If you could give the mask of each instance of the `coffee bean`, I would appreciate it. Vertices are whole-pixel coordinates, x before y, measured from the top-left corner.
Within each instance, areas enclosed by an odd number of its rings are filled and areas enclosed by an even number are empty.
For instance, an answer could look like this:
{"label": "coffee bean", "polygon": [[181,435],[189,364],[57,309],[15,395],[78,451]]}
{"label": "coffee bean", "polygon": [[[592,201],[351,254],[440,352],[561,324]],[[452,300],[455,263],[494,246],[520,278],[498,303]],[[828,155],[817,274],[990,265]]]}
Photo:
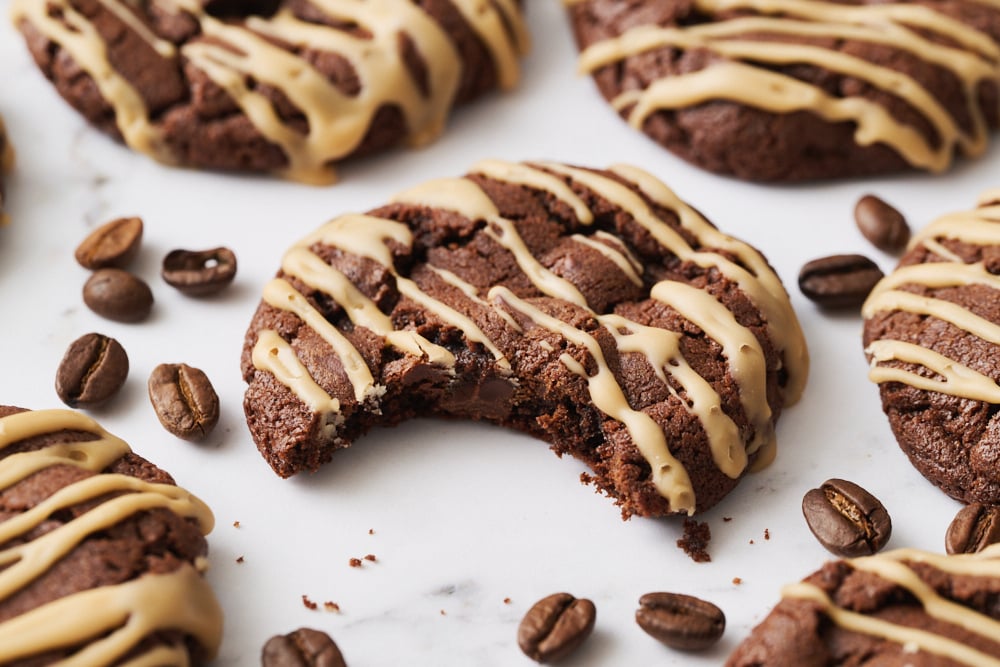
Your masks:
{"label": "coffee bean", "polygon": [[533,605],[526,614],[519,625],[517,639],[519,647],[529,657],[539,663],[553,662],[564,658],[575,650],[592,632],[596,618],[596,608],[590,600],[577,598],[567,593],[557,593],[544,598]]}
{"label": "coffee bean", "polygon": [[157,416],[164,428],[177,437],[188,440],[196,440],[208,435],[215,426],[219,417],[219,402],[217,394],[207,376],[199,369],[183,364],[162,364],[153,369],[148,382],[148,390],[150,399]]}
{"label": "coffee bean", "polygon": [[234,278],[237,268],[237,261],[234,253],[228,248],[221,247],[202,251],[175,250],[167,254],[163,261],[161,276],[166,282],[183,293],[192,296],[203,296],[215,293],[226,287]]}
{"label": "coffee bean", "polygon": [[89,333],[77,339],[71,343],[57,369],[55,387],[57,394],[62,401],[71,407],[93,408],[104,404],[118,392],[125,382],[129,371],[129,362],[126,352],[115,339],[96,333]]}
{"label": "coffee bean", "polygon": [[326,633],[308,628],[300,628],[286,635],[274,636],[266,642],[262,650],[261,661],[262,667],[346,667],[346,663],[337,645]]}
{"label": "coffee bean", "polygon": [[145,319],[150,313],[153,303],[153,295],[148,285],[137,277],[121,269],[107,268],[95,271],[85,284],[83,290],[83,298],[86,305],[97,314],[109,319],[124,322],[135,322]]}
{"label": "coffee bean", "polygon": [[848,254],[830,256],[810,261],[801,268],[798,280],[800,289],[806,297],[825,308],[837,308],[860,307],[877,282],[882,279],[883,273],[873,261],[861,255]]}
{"label": "coffee bean", "polygon": [[802,507],[803,514],[810,529],[821,544],[831,552],[839,556],[852,557],[875,554],[885,546],[891,536],[891,519],[881,502],[867,491],[854,483],[839,479],[830,479],[823,483],[820,488],[810,490],[803,498]]}
{"label": "coffee bean", "polygon": [[947,554],[976,553],[993,544],[1000,542],[1000,506],[973,503],[959,511],[949,526],[946,534],[945,543]]}
{"label": "coffee bean", "polygon": [[854,217],[858,228],[864,237],[879,249],[888,252],[896,252],[904,249],[910,238],[910,229],[904,216],[896,209],[876,196],[866,195],[857,202],[854,212]]}
{"label": "coffee bean", "polygon": [[75,254],[76,261],[85,268],[93,270],[110,267],[123,267],[134,257],[139,248],[143,232],[143,221],[136,216],[113,220],[99,227],[89,234],[77,248]]}
{"label": "coffee bean", "polygon": [[725,628],[725,615],[716,605],[692,596],[665,592],[656,592],[643,595],[638,602],[640,606],[635,615],[636,621],[645,632],[667,645],[680,650],[704,650],[711,646],[721,638]]}

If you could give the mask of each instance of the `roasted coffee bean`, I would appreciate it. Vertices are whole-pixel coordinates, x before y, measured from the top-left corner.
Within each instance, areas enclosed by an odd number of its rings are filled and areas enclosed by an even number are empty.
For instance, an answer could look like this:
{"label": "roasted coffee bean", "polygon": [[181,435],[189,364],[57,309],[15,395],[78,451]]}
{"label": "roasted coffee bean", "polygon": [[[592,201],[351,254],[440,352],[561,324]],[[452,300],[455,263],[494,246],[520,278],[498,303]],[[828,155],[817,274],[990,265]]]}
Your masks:
{"label": "roasted coffee bean", "polygon": [[993,544],[1000,542],[1000,506],[973,503],[959,511],[949,526],[946,534],[945,543],[947,554],[976,553]]}
{"label": "roasted coffee bean", "polygon": [[150,313],[153,303],[153,295],[148,285],[139,278],[121,269],[107,268],[94,272],[83,287],[83,299],[87,306],[97,314],[109,319],[124,322],[137,322],[146,318]]}
{"label": "roasted coffee bean", "polygon": [[882,279],[883,273],[873,261],[861,255],[849,254],[830,256],[810,261],[801,268],[798,281],[801,292],[812,301],[825,308],[839,308],[860,307],[877,282]]}
{"label": "roasted coffee bean", "polygon": [[266,642],[262,650],[261,661],[262,667],[346,667],[346,663],[337,645],[326,633],[308,628],[300,628],[286,635],[274,636]]}
{"label": "roasted coffee bean", "polygon": [[854,212],[854,217],[858,228],[864,237],[876,247],[881,250],[888,252],[896,252],[904,249],[910,238],[910,229],[905,218],[899,211],[876,196],[866,195],[857,202]]}
{"label": "roasted coffee bean", "polygon": [[219,417],[219,402],[218,397],[210,381],[202,370],[183,364],[161,364],[154,369],[149,378],[148,385],[149,396],[155,412],[163,427],[177,437],[188,440],[196,440],[208,435],[215,426]]}
{"label": "roasted coffee bean", "polygon": [[236,274],[237,264],[235,254],[228,248],[221,247],[202,251],[175,250],[167,254],[163,261],[161,276],[166,282],[183,293],[192,296],[204,296],[218,292],[231,283]]}
{"label": "roasted coffee bean", "polygon": [[110,267],[123,267],[134,257],[139,248],[143,233],[143,221],[136,216],[113,220],[99,227],[88,235],[75,251],[75,257],[78,263],[85,268],[93,270]]}
{"label": "roasted coffee bean", "polygon": [[725,615],[716,605],[692,596],[665,592],[656,592],[643,595],[638,602],[640,606],[635,613],[636,622],[647,633],[670,647],[683,650],[704,650],[716,643],[721,637],[725,628]]}
{"label": "roasted coffee bean", "polygon": [[830,479],[823,483],[820,488],[810,490],[803,498],[802,507],[803,514],[810,529],[822,545],[837,556],[854,557],[874,554],[885,546],[891,536],[891,519],[881,502],[867,491],[854,483],[839,479]]}
{"label": "roasted coffee bean", "polygon": [[89,333],[71,343],[57,369],[55,387],[57,394],[62,401],[71,407],[92,408],[104,404],[118,392],[125,382],[129,371],[129,362],[126,352],[115,339],[96,333]]}
{"label": "roasted coffee bean", "polygon": [[539,663],[553,662],[564,658],[575,650],[592,632],[596,618],[596,609],[592,602],[586,599],[578,599],[568,593],[557,593],[544,598],[533,605],[526,614],[519,625],[517,638],[519,647],[529,657]]}

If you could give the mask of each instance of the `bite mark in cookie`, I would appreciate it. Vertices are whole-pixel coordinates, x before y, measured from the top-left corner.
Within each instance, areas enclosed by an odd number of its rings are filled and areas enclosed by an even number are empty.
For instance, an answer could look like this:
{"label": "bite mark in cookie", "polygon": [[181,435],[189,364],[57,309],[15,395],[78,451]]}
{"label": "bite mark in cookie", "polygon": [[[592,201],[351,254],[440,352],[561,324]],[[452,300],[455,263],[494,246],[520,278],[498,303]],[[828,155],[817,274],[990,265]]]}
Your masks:
{"label": "bite mark in cookie", "polygon": [[221,610],[203,575],[206,547],[203,535],[212,529],[212,513],[201,501],[175,485],[169,475],[132,453],[128,445],[82,414],[65,410],[26,412],[0,406],[0,662],[7,664],[47,664],[69,656],[86,665],[139,664],[178,665],[199,664],[215,656],[221,637]]}
{"label": "bite mark in cookie", "polygon": [[131,147],[165,162],[212,168],[277,171],[293,179],[326,183],[334,178],[332,163],[405,141],[416,146],[440,135],[452,107],[497,86],[510,89],[518,80],[518,56],[527,49],[528,39],[518,0],[436,0],[421,3],[395,0],[320,0],[276,2],[273,15],[248,5],[232,15],[214,15],[213,4],[195,0],[159,0],[136,7],[121,0],[16,0],[12,11],[38,64],[70,103],[104,130],[121,137]]}
{"label": "bite mark in cookie", "polygon": [[917,233],[898,267],[875,287],[863,307],[865,352],[871,363],[869,378],[879,384],[883,408],[901,448],[920,472],[948,494],[965,502],[999,503],[1000,495],[1000,420],[997,416],[1000,403],[1000,297],[1000,204],[994,191],[983,194],[980,208],[944,216]]}
{"label": "bite mark in cookie", "polygon": [[283,477],[316,468],[372,426],[433,414],[489,420],[540,436],[559,453],[571,453],[592,466],[594,481],[630,514],[659,515],[708,509],[731,489],[752,463],[765,464],[773,454],[774,424],[782,406],[795,401],[804,386],[808,353],[783,286],[758,251],[718,231],[651,175],[626,165],[600,172],[551,163],[519,164],[486,161],[464,178],[436,180],[397,195],[390,205],[364,215],[350,214],[331,221],[288,251],[247,333],[242,366],[249,386],[244,403],[251,432],[265,458]]}
{"label": "bite mark in cookie", "polygon": [[785,181],[869,174],[912,168],[941,172],[950,166],[956,153],[979,157],[987,148],[989,129],[998,125],[1000,74],[1000,5],[988,2],[822,2],[811,0],[662,0],[630,6],[616,0],[569,0],[570,11],[581,52],[580,69],[593,75],[601,92],[629,123],[690,162],[708,169],[750,180]]}

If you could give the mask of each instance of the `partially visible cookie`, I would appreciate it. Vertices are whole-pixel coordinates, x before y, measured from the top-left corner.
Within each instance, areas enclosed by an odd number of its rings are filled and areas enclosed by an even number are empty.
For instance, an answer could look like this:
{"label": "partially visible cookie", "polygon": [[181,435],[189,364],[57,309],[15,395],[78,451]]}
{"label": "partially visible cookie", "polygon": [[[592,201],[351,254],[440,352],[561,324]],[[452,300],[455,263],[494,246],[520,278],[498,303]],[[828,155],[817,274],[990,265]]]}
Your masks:
{"label": "partially visible cookie", "polygon": [[431,141],[443,130],[451,108],[499,87],[511,88],[518,80],[518,58],[529,46],[519,0],[304,0],[154,0],[140,3],[117,0],[14,0],[11,12],[36,62],[64,98],[97,127],[163,162],[217,169],[276,172],[301,181],[328,182],[334,178],[333,165],[348,157],[375,152],[405,142],[415,146]]}
{"label": "partially visible cookie", "polygon": [[435,180],[395,196],[391,204],[362,215],[348,214],[331,221],[287,251],[277,277],[268,284],[246,336],[241,367],[248,385],[244,405],[251,434],[268,463],[283,477],[315,469],[372,427],[432,415],[492,421],[540,437],[560,454],[572,454],[592,468],[588,478],[617,502],[625,515],[657,516],[706,510],[723,498],[752,466],[765,464],[773,453],[775,423],[782,408],[799,398],[809,365],[802,333],[781,282],[758,250],[720,232],[652,175],[627,165],[595,171],[553,163],[506,163],[486,160],[465,177]]}
{"label": "partially visible cookie", "polygon": [[686,160],[711,171],[756,181],[791,181],[876,174],[911,169],[941,172],[950,166],[956,154],[976,157],[985,152],[990,130],[1000,124],[1000,4],[978,0],[887,2],[880,0],[822,1],[782,0],[566,0],[581,53],[580,69],[592,74],[601,93],[630,124]]}
{"label": "partially visible cookie", "polygon": [[943,216],[916,235],[898,267],[875,286],[863,307],[865,352],[871,363],[870,379],[878,384],[883,407],[899,445],[920,472],[949,495],[964,502],[1000,503],[1000,292],[1000,190],[985,193],[978,209]]}
{"label": "partially visible cookie", "polygon": [[8,138],[5,126],[2,117],[0,117],[0,226],[7,223],[9,219],[9,215],[5,212],[5,191],[3,178],[13,167],[15,157],[13,148]]}
{"label": "partially visible cookie", "polygon": [[201,501],[175,485],[169,475],[131,451],[128,445],[80,413],[67,410],[25,411],[0,405],[0,665],[46,665],[71,658],[79,665],[200,665],[215,657],[221,639],[222,615],[217,600],[203,577],[207,547],[204,535],[212,529],[213,515]]}
{"label": "partially visible cookie", "polygon": [[914,550],[897,550],[875,556],[831,562],[799,584],[784,587],[781,601],[729,658],[726,667],[829,667],[853,665],[877,665],[881,667],[981,667],[1000,663],[1000,545],[977,554],[946,556]]}

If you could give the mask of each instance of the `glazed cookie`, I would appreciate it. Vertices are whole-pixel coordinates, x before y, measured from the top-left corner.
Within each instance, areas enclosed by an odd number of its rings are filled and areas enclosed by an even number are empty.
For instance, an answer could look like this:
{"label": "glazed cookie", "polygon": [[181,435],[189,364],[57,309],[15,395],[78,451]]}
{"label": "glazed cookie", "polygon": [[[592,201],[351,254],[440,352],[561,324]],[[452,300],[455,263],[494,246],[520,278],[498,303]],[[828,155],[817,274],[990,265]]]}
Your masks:
{"label": "glazed cookie", "polygon": [[64,98],[94,125],[163,162],[210,168],[278,172],[292,179],[325,183],[334,179],[333,164],[351,156],[370,153],[404,142],[417,145],[432,141],[443,129],[450,109],[496,87],[511,88],[518,80],[518,58],[529,44],[518,0],[366,0],[150,0],[140,3],[121,0],[13,0],[12,12],[38,65]]}
{"label": "glazed cookie", "polygon": [[538,436],[560,454],[569,453],[591,466],[590,479],[620,505],[624,515],[653,516],[706,510],[728,493],[751,466],[766,464],[774,449],[774,424],[783,406],[798,399],[809,365],[802,334],[781,282],[758,251],[718,231],[651,175],[627,165],[601,172],[551,163],[517,164],[486,161],[464,178],[436,180],[397,195],[391,204],[364,215],[346,215],[329,222],[288,251],[249,328],[242,357],[247,421],[258,448],[282,477],[318,467],[373,426],[396,424],[414,416],[437,415],[490,421]]}
{"label": "glazed cookie", "polygon": [[781,601],[730,657],[726,667],[792,666],[801,667],[823,667],[839,665],[878,665],[882,667],[982,667],[1000,664],[1000,610],[995,603],[1000,596],[1000,545],[973,555],[944,556],[915,550],[897,550],[876,556],[832,562],[800,583],[784,588]]}
{"label": "glazed cookie", "polygon": [[756,181],[792,181],[877,174],[914,168],[938,172],[948,168],[956,154],[979,157],[987,147],[990,129],[1000,124],[1000,4],[992,0],[919,0],[915,2],[786,0],[566,0],[581,53],[580,70],[592,74],[601,93],[629,123],[684,159],[710,171]]}
{"label": "glazed cookie", "polygon": [[130,451],[128,445],[82,414],[68,410],[26,411],[0,406],[0,665],[78,664],[92,666],[115,665],[199,665],[214,657],[220,643],[222,620],[220,607],[201,573],[205,568],[206,542],[203,535],[212,529],[213,515],[203,503],[175,485],[169,475]]}
{"label": "glazed cookie", "polygon": [[863,307],[865,352],[871,363],[870,379],[879,384],[882,404],[899,445],[919,471],[948,494],[964,502],[1000,503],[1000,358],[1000,190],[984,193],[977,210],[944,216],[921,231],[913,240],[896,270],[876,285]]}

